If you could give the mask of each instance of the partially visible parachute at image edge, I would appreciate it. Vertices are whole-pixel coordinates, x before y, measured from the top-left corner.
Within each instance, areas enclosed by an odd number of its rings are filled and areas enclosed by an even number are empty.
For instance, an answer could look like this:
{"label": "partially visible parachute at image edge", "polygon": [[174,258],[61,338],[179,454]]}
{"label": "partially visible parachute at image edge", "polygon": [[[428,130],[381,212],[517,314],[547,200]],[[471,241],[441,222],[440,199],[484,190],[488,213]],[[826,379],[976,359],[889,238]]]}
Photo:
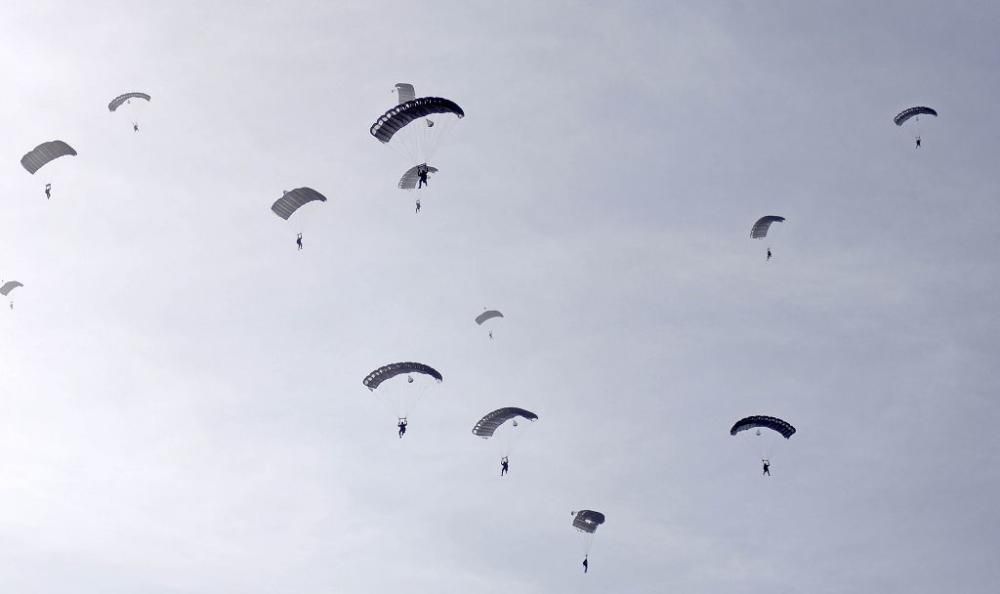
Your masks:
{"label": "partially visible parachute at image edge", "polygon": [[0,286],[0,295],[7,296],[16,288],[25,286],[23,284],[17,281],[9,281]]}
{"label": "partially visible parachute at image edge", "polygon": [[382,382],[402,374],[418,373],[430,376],[439,382],[443,381],[443,376],[435,369],[425,364],[414,362],[400,362],[386,365],[375,370],[370,373],[364,378],[363,383],[370,390],[374,391]]}
{"label": "partially visible parachute at image edge", "polygon": [[751,238],[760,239],[766,237],[768,230],[772,223],[777,222],[784,222],[786,218],[779,216],[770,215],[759,218],[754,224],[751,231]]}
{"label": "partially visible parachute at image edge", "polygon": [[923,115],[931,115],[937,117],[938,115],[937,111],[932,108],[924,106],[915,106],[903,110],[894,117],[893,121],[897,126],[901,126],[908,120],[916,116]]}
{"label": "partially visible parachute at image edge", "polygon": [[121,105],[134,98],[143,99],[147,101],[151,101],[151,96],[145,93],[139,92],[128,92],[115,97],[108,105],[109,111],[113,112],[117,110]]}
{"label": "partially visible parachute at image edge", "polygon": [[775,417],[760,415],[754,415],[742,419],[736,422],[730,430],[730,434],[734,436],[739,432],[755,428],[767,428],[777,432],[787,439],[791,437],[797,430],[789,423],[781,419]]}
{"label": "partially visible parachute at image edge", "polygon": [[317,191],[307,187],[303,187],[289,191],[285,191],[282,197],[273,203],[271,210],[277,215],[283,219],[287,220],[301,207],[309,202],[318,201],[324,202],[328,199]]}
{"label": "partially visible parachute at image edge", "polygon": [[373,123],[370,129],[371,135],[383,143],[388,143],[392,138],[394,134],[416,119],[437,113],[453,113],[459,118],[463,118],[465,114],[461,107],[451,100],[438,97],[424,97],[408,101],[388,110]]}
{"label": "partially visible parachute at image edge", "polygon": [[21,159],[21,164],[30,174],[34,174],[43,166],[55,159],[64,156],[76,156],[77,152],[73,148],[63,141],[59,140],[55,140],[42,143],[24,155]]}
{"label": "partially visible parachute at image edge", "polygon": [[582,510],[575,513],[572,524],[577,530],[591,534],[595,533],[596,529],[605,522],[605,517],[602,513],[590,510]]}
{"label": "partially visible parachute at image edge", "polygon": [[481,325],[485,322],[491,319],[496,318],[504,318],[503,314],[497,310],[487,310],[480,314],[475,318],[476,325]]}
{"label": "partially visible parachute at image edge", "polygon": [[422,167],[426,168],[428,173],[437,173],[438,169],[423,163],[424,164],[417,165],[407,170],[400,179],[398,186],[401,189],[415,189],[419,179],[418,170]]}
{"label": "partially visible parachute at image edge", "polygon": [[480,419],[475,425],[472,430],[473,434],[486,439],[493,436],[494,432],[507,421],[517,417],[521,417],[531,421],[537,420],[538,416],[530,411],[516,407],[506,407],[492,411]]}
{"label": "partially visible parachute at image edge", "polygon": [[398,97],[398,104],[404,104],[415,99],[416,97],[415,89],[413,85],[408,83],[396,83],[395,87]]}

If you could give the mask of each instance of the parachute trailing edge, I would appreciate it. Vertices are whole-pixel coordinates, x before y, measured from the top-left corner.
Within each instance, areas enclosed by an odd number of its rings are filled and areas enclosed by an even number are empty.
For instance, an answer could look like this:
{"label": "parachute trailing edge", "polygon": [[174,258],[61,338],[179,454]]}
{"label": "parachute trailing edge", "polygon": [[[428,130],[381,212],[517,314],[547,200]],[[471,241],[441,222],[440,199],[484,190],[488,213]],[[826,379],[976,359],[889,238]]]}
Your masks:
{"label": "parachute trailing edge", "polygon": [[602,513],[590,510],[582,510],[575,513],[572,524],[577,530],[591,534],[595,533],[598,527],[605,522],[605,517]]}
{"label": "parachute trailing edge", "polygon": [[893,118],[893,122],[898,126],[902,126],[907,120],[920,115],[929,115],[937,117],[938,115],[937,111],[932,108],[924,106],[915,106],[903,110]]}
{"label": "parachute trailing edge", "polygon": [[772,223],[779,222],[784,222],[785,218],[780,216],[770,215],[759,218],[754,224],[751,231],[751,238],[760,239],[766,237],[768,230]]}
{"label": "parachute trailing edge", "polygon": [[383,143],[388,143],[392,138],[394,134],[416,119],[437,113],[451,113],[462,119],[465,114],[461,107],[451,100],[438,97],[424,97],[414,99],[396,106],[388,110],[373,123],[370,129],[371,135]]}
{"label": "parachute trailing edge", "polygon": [[108,105],[109,111],[114,112],[123,104],[134,98],[143,99],[147,101],[151,101],[151,96],[142,92],[128,92],[115,97]]}
{"label": "parachute trailing edge", "polygon": [[24,155],[20,161],[23,167],[31,174],[35,174],[40,168],[56,158],[67,156],[76,156],[77,152],[69,145],[63,141],[59,140],[55,140],[42,143]]}
{"label": "parachute trailing edge", "polygon": [[503,314],[497,310],[487,310],[480,314],[475,318],[476,325],[481,325],[485,322],[491,319],[496,318],[504,318]]}
{"label": "parachute trailing edge", "polygon": [[486,439],[492,436],[499,427],[509,420],[519,417],[525,418],[530,421],[534,421],[538,419],[537,415],[527,410],[516,407],[506,407],[492,411],[479,420],[472,429],[473,434]]}
{"label": "parachute trailing edge", "polygon": [[791,437],[797,430],[789,423],[779,418],[761,415],[754,415],[740,420],[735,423],[730,430],[730,434],[734,436],[739,432],[755,428],[765,428],[773,430],[777,432],[787,439]]}
{"label": "parachute trailing edge", "polygon": [[383,366],[373,371],[364,378],[363,383],[370,390],[374,391],[382,382],[402,374],[418,373],[430,376],[439,382],[443,381],[443,376],[435,369],[425,364],[414,362],[402,362],[398,363],[394,363]]}
{"label": "parachute trailing edge", "polygon": [[283,219],[287,220],[301,207],[309,202],[318,201],[324,202],[328,199],[324,196],[311,188],[303,187],[290,191],[286,191],[283,196],[273,203],[271,210],[277,215]]}

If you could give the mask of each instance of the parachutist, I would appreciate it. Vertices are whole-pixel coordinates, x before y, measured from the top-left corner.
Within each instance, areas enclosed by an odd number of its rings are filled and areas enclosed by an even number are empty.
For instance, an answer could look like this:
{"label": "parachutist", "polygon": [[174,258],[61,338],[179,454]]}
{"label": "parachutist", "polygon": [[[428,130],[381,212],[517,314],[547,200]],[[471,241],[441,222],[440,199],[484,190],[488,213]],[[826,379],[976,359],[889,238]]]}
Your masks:
{"label": "parachutist", "polygon": [[51,183],[47,183],[45,186],[45,194],[47,199],[50,199],[51,195]]}
{"label": "parachutist", "polygon": [[762,459],[763,470],[762,475],[765,475],[770,476],[770,463],[768,459]]}
{"label": "parachutist", "polygon": [[509,462],[507,456],[503,456],[500,461],[501,471],[500,475],[501,477],[508,473],[509,469]]}
{"label": "parachutist", "polygon": [[301,232],[297,234],[297,240],[296,238],[297,247],[298,251],[303,249],[302,233]]}
{"label": "parachutist", "polygon": [[397,425],[398,429],[398,433],[399,439],[403,437],[406,431],[408,423],[406,418],[400,418]]}
{"label": "parachutist", "polygon": [[769,248],[767,249],[766,260],[769,261],[772,257],[772,253],[770,249]]}
{"label": "parachutist", "polygon": [[428,181],[427,179],[428,173],[428,169],[426,166],[422,166],[417,169],[418,180],[418,184],[417,189],[421,189],[424,185],[428,185]]}
{"label": "parachutist", "polygon": [[917,136],[915,139],[915,148],[919,149],[921,146],[921,140],[920,136]]}
{"label": "parachutist", "polygon": [[584,569],[584,573],[587,573],[589,568],[588,556],[586,555],[585,554],[585,558],[582,563]]}
{"label": "parachutist", "polygon": [[490,340],[493,340],[493,333],[491,329],[489,332],[489,336]]}
{"label": "parachutist", "polygon": [[421,204],[419,198],[416,200],[415,207],[415,213],[418,214],[419,214],[421,208]]}
{"label": "parachutist", "polygon": [[14,306],[13,301],[10,301],[9,304],[10,309],[13,310],[14,308]]}
{"label": "parachutist", "polygon": [[139,128],[136,122],[133,122],[133,128],[134,132],[138,132],[139,130]]}

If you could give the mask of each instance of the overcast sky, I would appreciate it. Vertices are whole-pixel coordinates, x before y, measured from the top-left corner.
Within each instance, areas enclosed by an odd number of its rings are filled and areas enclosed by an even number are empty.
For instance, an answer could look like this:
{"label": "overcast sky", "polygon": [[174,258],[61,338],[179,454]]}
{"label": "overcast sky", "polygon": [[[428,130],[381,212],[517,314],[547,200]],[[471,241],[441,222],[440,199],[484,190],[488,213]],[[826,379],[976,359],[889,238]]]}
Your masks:
{"label": "overcast sky", "polygon": [[[36,2],[6,2],[0,22],[0,201],[0,278],[24,282],[0,318],[0,591],[24,594],[217,594],[437,592],[989,593],[1000,583],[1000,469],[997,277],[1000,6],[993,2],[439,2]],[[395,183],[411,162],[369,136],[371,122],[394,103],[393,84],[404,81],[465,108],[431,164],[441,169],[421,192],[422,213]],[[385,362],[418,360],[440,369],[445,382],[427,387],[403,440],[395,437],[396,412],[360,381]],[[517,437],[508,478],[497,477],[502,443],[474,438],[469,429],[487,411],[514,404],[541,416]],[[735,420],[754,413],[781,416],[799,429],[790,441],[727,432]],[[18,161],[33,146],[58,137],[79,151],[29,176]],[[281,192],[306,185],[328,196],[283,222],[268,209]],[[571,527],[571,510],[604,511],[584,576],[585,538]],[[933,105],[941,115],[896,128],[891,117],[908,105]],[[763,242],[748,238],[752,222],[768,213],[787,217]],[[110,98],[135,89],[154,97],[109,114]],[[501,309],[493,341],[472,320],[485,307]],[[771,456],[773,477],[761,477],[760,456]]]}

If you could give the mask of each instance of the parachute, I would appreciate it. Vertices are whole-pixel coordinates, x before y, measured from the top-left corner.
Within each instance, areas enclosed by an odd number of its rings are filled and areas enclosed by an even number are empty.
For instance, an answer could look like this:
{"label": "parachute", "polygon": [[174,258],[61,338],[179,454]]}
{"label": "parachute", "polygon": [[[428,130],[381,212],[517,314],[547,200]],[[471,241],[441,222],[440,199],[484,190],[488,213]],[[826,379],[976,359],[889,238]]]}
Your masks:
{"label": "parachute", "polygon": [[534,421],[538,419],[537,415],[524,409],[516,407],[506,407],[492,411],[479,420],[472,429],[473,434],[486,439],[490,438],[499,427],[507,421],[518,417],[522,417],[530,421]]}
{"label": "parachute", "polygon": [[598,527],[605,522],[605,517],[602,513],[590,510],[582,510],[578,512],[570,512],[575,514],[572,523],[573,527],[582,532],[590,534],[594,534]]}
{"label": "parachute", "polygon": [[274,213],[283,219],[288,220],[291,215],[302,206],[313,201],[327,201],[326,197],[311,188],[305,187],[289,191],[285,191],[282,197],[275,201],[271,208]]}
{"label": "parachute", "polygon": [[415,90],[413,85],[408,83],[396,83],[395,90],[398,96],[398,104],[403,104],[413,100],[416,98]]}
{"label": "parachute", "polygon": [[734,436],[739,432],[755,428],[765,428],[773,430],[777,432],[787,439],[791,437],[797,430],[789,423],[781,419],[775,417],[759,415],[755,415],[741,419],[734,424],[729,433]]}
{"label": "parachute", "polygon": [[425,364],[414,362],[402,362],[398,363],[394,363],[383,366],[371,372],[364,378],[363,383],[369,390],[374,391],[382,382],[402,374],[417,373],[428,375],[439,382],[443,381],[442,375],[435,369]]}
{"label": "parachute", "polygon": [[438,169],[423,163],[424,164],[417,165],[407,170],[400,179],[398,186],[401,189],[415,189],[419,180],[418,169],[424,166],[429,173],[437,173]]}
{"label": "parachute", "polygon": [[770,215],[759,218],[754,224],[751,231],[751,238],[760,239],[766,237],[768,230],[772,223],[777,222],[785,222],[785,217]]}
{"label": "parachute", "polygon": [[907,120],[920,115],[931,115],[937,117],[938,113],[932,108],[924,106],[916,106],[905,109],[899,113],[893,118],[893,122],[898,126],[902,126]]}
{"label": "parachute", "polygon": [[55,140],[40,144],[21,158],[21,165],[31,174],[35,174],[40,168],[56,158],[69,155],[73,156],[78,155],[76,151],[66,143],[60,140]]}
{"label": "parachute", "polygon": [[23,284],[17,281],[9,281],[0,286],[0,295],[7,296],[16,288],[25,286]]}
{"label": "parachute", "polygon": [[495,318],[504,318],[503,314],[497,310],[487,310],[480,314],[475,318],[475,322],[480,325],[489,320]]}
{"label": "parachute", "polygon": [[150,95],[140,92],[128,92],[114,98],[108,105],[109,111],[114,112],[123,104],[133,98],[143,99],[147,101],[151,101]]}
{"label": "parachute", "polygon": [[373,123],[370,129],[371,135],[383,143],[389,143],[396,133],[415,120],[435,113],[451,113],[460,118],[464,117],[464,111],[454,102],[448,99],[437,97],[424,97],[410,100],[388,110]]}

